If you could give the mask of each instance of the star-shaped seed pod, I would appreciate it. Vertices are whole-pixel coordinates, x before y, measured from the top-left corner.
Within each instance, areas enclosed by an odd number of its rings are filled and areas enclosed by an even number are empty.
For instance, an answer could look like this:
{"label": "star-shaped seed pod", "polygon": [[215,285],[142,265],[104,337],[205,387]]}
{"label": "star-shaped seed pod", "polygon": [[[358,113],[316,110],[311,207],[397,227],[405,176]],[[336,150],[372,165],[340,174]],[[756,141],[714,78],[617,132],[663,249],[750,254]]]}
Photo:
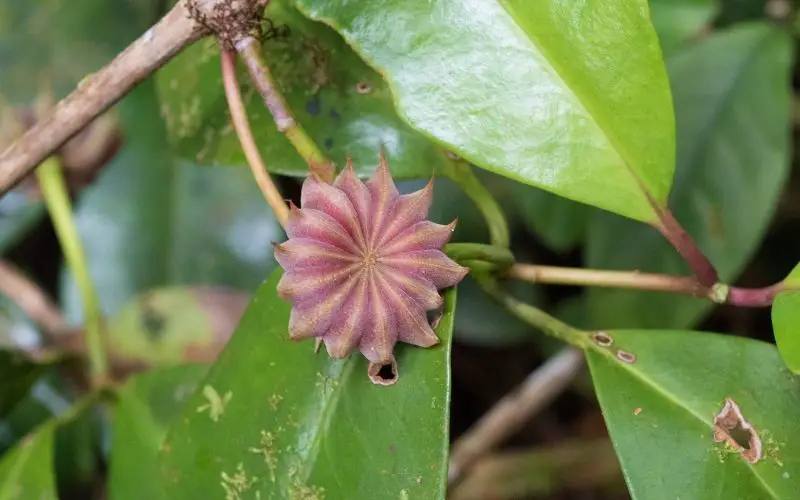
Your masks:
{"label": "star-shaped seed pod", "polygon": [[[434,346],[439,341],[428,321],[426,311],[440,308],[444,302],[438,290],[456,285],[469,271],[448,258],[441,250],[452,234],[456,222],[443,226],[426,220],[432,199],[432,182],[419,191],[404,195],[398,193],[384,158],[381,154],[380,165],[372,179],[365,183],[358,178],[350,161],[331,186],[311,175],[303,184],[300,209],[292,204],[286,230],[289,240],[275,247],[275,257],[285,272],[278,285],[278,295],[293,304],[289,325],[289,336],[296,340],[314,337],[322,339],[331,358],[343,359],[357,349],[370,361],[368,373],[374,383],[389,385],[398,379],[393,347],[399,341],[422,347]],[[378,374],[385,365],[393,368],[391,377]]]}

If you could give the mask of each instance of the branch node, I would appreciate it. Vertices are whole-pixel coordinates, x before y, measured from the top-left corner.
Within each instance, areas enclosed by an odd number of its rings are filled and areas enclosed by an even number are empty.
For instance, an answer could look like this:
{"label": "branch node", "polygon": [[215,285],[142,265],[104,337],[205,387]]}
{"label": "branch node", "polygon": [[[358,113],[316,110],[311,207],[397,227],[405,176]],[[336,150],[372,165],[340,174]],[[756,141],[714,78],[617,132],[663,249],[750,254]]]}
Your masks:
{"label": "branch node", "polygon": [[215,34],[223,48],[230,51],[236,50],[236,44],[239,40],[249,38],[260,39],[261,33],[261,20],[268,0],[227,0],[212,2],[205,0],[186,0],[186,9],[190,17],[199,24]]}
{"label": "branch node", "polygon": [[728,301],[728,297],[730,293],[730,286],[723,283],[716,283],[709,289],[708,296],[709,299],[716,304],[724,304]]}

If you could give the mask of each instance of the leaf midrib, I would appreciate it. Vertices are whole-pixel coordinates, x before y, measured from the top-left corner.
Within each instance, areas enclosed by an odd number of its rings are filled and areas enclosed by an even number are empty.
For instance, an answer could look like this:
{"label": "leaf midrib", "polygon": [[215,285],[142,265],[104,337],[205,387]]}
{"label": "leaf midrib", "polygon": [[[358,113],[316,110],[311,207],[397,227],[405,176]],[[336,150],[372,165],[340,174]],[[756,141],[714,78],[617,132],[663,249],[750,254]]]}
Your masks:
{"label": "leaf midrib", "polygon": [[303,484],[308,484],[308,481],[317,463],[317,459],[322,448],[323,436],[329,428],[342,394],[348,385],[348,381],[353,371],[354,366],[357,362],[356,356],[351,355],[346,361],[335,386],[325,398],[322,404],[323,409],[321,417],[316,425],[316,431],[310,445],[306,448],[307,452],[301,455],[301,465],[298,471],[297,477],[301,480]]}
{"label": "leaf midrib", "polygon": [[[617,362],[611,353],[590,343],[588,347],[601,354],[602,358],[609,362],[613,365],[620,366],[640,381],[651,388],[656,392],[664,397],[667,401],[671,402],[677,407],[682,409],[697,419],[709,429],[713,429],[713,426],[704,417],[682,402],[681,399],[645,375],[642,371],[636,370],[634,365],[630,364]],[[765,481],[763,477],[755,471],[754,464],[744,461],[745,464],[762,485],[768,494],[773,498],[777,500],[780,498]]]}

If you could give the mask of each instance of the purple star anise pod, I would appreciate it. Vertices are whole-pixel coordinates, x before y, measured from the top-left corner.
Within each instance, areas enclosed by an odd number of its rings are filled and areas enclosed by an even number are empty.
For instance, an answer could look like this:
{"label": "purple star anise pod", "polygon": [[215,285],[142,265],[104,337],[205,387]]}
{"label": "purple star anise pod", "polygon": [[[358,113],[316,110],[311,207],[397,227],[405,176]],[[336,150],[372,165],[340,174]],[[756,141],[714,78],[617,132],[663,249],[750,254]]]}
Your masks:
{"label": "purple star anise pod", "polygon": [[[374,383],[389,384],[397,380],[394,346],[399,341],[423,347],[435,345],[439,341],[428,321],[426,311],[441,308],[443,299],[437,290],[456,285],[469,271],[448,258],[441,250],[452,234],[455,224],[441,225],[426,220],[432,197],[432,182],[420,191],[404,195],[398,193],[385,160],[382,154],[380,165],[372,179],[365,183],[358,178],[350,162],[330,185],[312,175],[303,183],[300,208],[292,205],[286,229],[289,240],[275,247],[275,257],[285,272],[278,286],[278,296],[293,303],[289,326],[289,336],[296,340],[315,337],[323,341],[330,356],[336,359],[344,358],[357,349],[370,361],[369,376]],[[378,376],[381,368],[388,365],[392,368],[392,376]]]}

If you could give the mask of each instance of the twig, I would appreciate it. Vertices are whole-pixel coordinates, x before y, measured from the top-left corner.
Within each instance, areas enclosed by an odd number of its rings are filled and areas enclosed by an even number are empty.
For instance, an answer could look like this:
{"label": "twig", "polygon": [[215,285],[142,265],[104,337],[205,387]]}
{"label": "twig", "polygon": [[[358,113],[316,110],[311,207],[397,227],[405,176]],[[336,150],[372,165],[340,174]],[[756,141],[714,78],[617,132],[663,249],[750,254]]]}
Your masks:
{"label": "twig", "polygon": [[199,39],[208,32],[189,16],[182,0],[155,25],[148,30],[106,66],[96,73],[85,78],[71,94],[57,104],[52,111],[6,149],[0,156],[0,196],[12,188],[37,166],[89,123],[104,112],[147,77],[187,46]]}
{"label": "twig", "polygon": [[60,161],[52,156],[42,164],[36,171],[42,193],[68,266],[74,275],[81,295],[84,314],[85,330],[85,338],[89,356],[91,375],[90,379],[93,387],[103,387],[108,380],[109,366],[105,351],[102,318],[98,297],[90,277],[84,253],[72,215],[72,208]]}
{"label": "twig", "polygon": [[289,214],[288,208],[268,173],[253,136],[242,99],[236,75],[235,60],[237,54],[223,48],[221,55],[222,75],[225,92],[233,125],[253,175],[267,202],[272,209],[279,223],[285,227]]}
{"label": "twig", "polygon": [[538,284],[547,284],[625,288],[644,290],[682,293],[698,297],[704,297],[708,295],[709,289],[700,284],[694,276],[677,276],[661,274],[649,274],[636,271],[612,271],[576,268],[545,266],[526,264],[515,264],[509,271],[509,277]]}
{"label": "twig", "polygon": [[280,93],[263,58],[259,41],[252,36],[243,36],[235,41],[235,48],[245,63],[254,85],[260,94],[267,108],[273,116],[278,131],[286,136],[298,152],[308,164],[310,171],[314,173],[327,182],[332,182],[335,172],[335,166],[320,150],[293,116],[291,110]]}
{"label": "twig", "polygon": [[636,271],[614,271],[533,265],[529,264],[515,264],[508,272],[509,277],[537,284],[547,284],[604,287],[680,293],[699,298],[704,298],[718,304],[727,304],[740,307],[769,307],[777,293],[791,289],[782,282],[767,287],[754,289],[733,287],[718,283],[710,287],[702,286],[695,276],[679,276],[643,273]]}
{"label": "twig", "polygon": [[0,294],[5,295],[39,326],[49,338],[68,330],[67,322],[57,305],[38,285],[29,279],[13,265],[5,261],[0,261]]}
{"label": "twig", "polygon": [[691,237],[674,217],[668,209],[663,210],[659,210],[659,217],[660,225],[655,226],[662,234],[673,246],[692,270],[696,276],[699,283],[704,286],[710,288],[717,284],[719,279],[717,271],[710,261],[697,246]]}
{"label": "twig", "polygon": [[595,489],[599,486],[618,484],[623,492],[625,487],[618,460],[611,442],[607,438],[590,441],[576,439],[541,448],[489,455],[475,463],[470,472],[448,495],[449,500],[480,500],[490,498],[494,500],[509,500],[523,498],[549,497],[565,490]]}
{"label": "twig", "polygon": [[741,307],[770,307],[775,297],[779,292],[794,289],[793,287],[789,287],[782,282],[761,288],[754,289],[731,287],[728,290],[726,303]]}
{"label": "twig", "polygon": [[512,434],[523,424],[565,390],[583,365],[583,352],[569,346],[552,358],[530,375],[519,388],[507,395],[499,402],[470,429],[453,444],[449,470],[449,483],[454,484],[463,473],[479,458]]}

